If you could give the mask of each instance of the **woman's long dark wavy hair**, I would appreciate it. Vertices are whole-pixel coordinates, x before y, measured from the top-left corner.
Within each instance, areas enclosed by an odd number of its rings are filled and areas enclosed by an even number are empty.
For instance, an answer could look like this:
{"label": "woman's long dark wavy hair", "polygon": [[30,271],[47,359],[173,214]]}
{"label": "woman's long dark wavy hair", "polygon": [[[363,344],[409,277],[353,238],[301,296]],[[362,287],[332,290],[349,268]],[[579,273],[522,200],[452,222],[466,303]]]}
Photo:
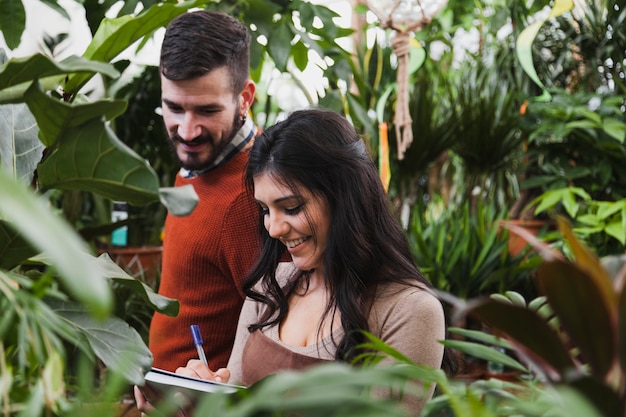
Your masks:
{"label": "woman's long dark wavy hair", "polygon": [[[414,264],[407,240],[397,220],[392,213],[375,165],[353,127],[342,115],[329,110],[308,109],[293,112],[287,119],[267,129],[257,138],[250,152],[245,178],[248,189],[253,193],[254,177],[261,174],[267,174],[289,188],[304,187],[314,195],[327,201],[331,216],[327,242],[322,262],[327,287],[332,295],[326,310],[326,318],[338,309],[345,337],[337,343],[336,359],[350,361],[358,353],[356,347],[365,340],[361,330],[368,330],[367,315],[377,283],[396,282],[425,287],[431,287]],[[285,252],[285,248],[279,240],[270,237],[261,220],[262,253],[244,283],[244,291],[250,298],[268,305],[266,313],[256,325],[251,326],[250,331],[280,322],[287,314],[289,293],[295,285],[283,290],[276,281],[275,271]],[[306,277],[306,272],[300,272],[299,277]],[[278,311],[277,317],[271,318]]]}

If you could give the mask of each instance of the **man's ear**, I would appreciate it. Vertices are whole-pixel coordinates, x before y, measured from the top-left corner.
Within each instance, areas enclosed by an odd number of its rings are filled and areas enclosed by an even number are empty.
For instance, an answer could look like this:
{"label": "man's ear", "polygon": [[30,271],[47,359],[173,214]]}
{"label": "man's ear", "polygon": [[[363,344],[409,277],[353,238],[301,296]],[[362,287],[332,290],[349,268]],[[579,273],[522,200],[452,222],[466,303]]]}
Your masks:
{"label": "man's ear", "polygon": [[242,114],[247,114],[247,113],[251,106],[255,97],[256,87],[255,83],[252,80],[248,79],[244,85],[244,87],[240,95],[240,109]]}

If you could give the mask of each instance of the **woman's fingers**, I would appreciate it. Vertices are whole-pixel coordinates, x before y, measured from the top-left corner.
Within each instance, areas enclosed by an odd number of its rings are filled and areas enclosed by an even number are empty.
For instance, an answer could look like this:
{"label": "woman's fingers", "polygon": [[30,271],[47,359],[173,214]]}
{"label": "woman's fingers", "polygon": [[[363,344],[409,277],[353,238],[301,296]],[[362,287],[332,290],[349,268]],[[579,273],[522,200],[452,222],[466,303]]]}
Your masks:
{"label": "woman's fingers", "polygon": [[180,367],[176,369],[176,373],[191,377],[204,379],[211,380],[215,380],[213,372],[201,361],[196,359],[193,359],[188,361],[187,365],[184,367]]}
{"label": "woman's fingers", "polygon": [[[140,387],[134,385],[134,394],[137,408],[141,413],[142,417],[166,417],[163,413],[159,412],[147,399]],[[179,404],[179,406],[176,411],[175,417],[187,417],[186,409],[193,410],[193,407],[189,398],[180,392],[175,392],[174,397]]]}
{"label": "woman's fingers", "polygon": [[139,387],[135,385],[134,388],[134,393],[135,401],[137,406],[137,410],[144,411],[146,406],[149,404],[146,399],[141,390]]}
{"label": "woman's fingers", "polygon": [[155,410],[151,403],[147,401],[146,397],[142,391],[139,386],[134,385],[134,395],[136,403],[137,409],[143,413],[148,414],[152,413]]}
{"label": "woman's fingers", "polygon": [[221,368],[214,372],[213,372],[201,361],[197,359],[188,360],[187,366],[177,368],[176,373],[191,377],[221,382],[227,382],[230,378],[230,371],[226,368]]}
{"label": "woman's fingers", "polygon": [[214,373],[215,381],[220,382],[228,382],[230,378],[230,371],[226,368],[220,368]]}

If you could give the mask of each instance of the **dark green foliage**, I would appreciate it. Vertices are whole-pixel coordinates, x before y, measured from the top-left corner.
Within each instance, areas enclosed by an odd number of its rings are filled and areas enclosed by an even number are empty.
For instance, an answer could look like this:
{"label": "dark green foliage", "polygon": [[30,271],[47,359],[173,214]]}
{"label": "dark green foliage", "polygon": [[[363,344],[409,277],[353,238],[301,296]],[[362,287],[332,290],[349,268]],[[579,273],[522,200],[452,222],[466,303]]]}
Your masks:
{"label": "dark green foliage", "polygon": [[597,200],[615,201],[626,196],[626,146],[624,142],[626,135],[626,120],[623,109],[626,104],[624,97],[600,94],[591,94],[582,92],[571,94],[561,90],[553,91],[552,102],[531,102],[523,119],[523,127],[529,141],[528,161],[529,173],[522,187],[549,190],[571,186],[580,187]]}
{"label": "dark green foliage", "polygon": [[424,210],[418,205],[414,211],[409,228],[409,238],[417,265],[436,289],[450,293],[460,298],[465,299],[507,291],[517,291],[528,297],[533,296],[534,286],[530,279],[531,273],[538,265],[539,259],[535,257],[525,258],[525,253],[512,256],[508,249],[508,232],[500,227],[500,222],[506,218],[506,211],[498,211],[494,206],[479,202],[474,210],[470,209],[470,204],[466,202],[460,206],[428,210]]}

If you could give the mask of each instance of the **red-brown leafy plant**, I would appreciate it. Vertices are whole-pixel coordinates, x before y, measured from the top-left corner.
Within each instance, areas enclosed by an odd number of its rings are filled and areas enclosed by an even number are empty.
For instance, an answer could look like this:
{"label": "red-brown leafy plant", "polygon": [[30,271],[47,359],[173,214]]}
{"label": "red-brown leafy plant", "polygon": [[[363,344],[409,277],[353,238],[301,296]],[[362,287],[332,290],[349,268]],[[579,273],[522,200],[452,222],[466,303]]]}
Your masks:
{"label": "red-brown leafy plant", "polygon": [[538,291],[545,297],[553,313],[552,317],[543,317],[533,310],[522,306],[489,298],[470,300],[458,312],[472,315],[490,327],[495,334],[501,336],[509,342],[520,359],[527,363],[530,369],[547,384],[558,385],[567,385],[577,391],[606,416],[624,416],[626,412],[626,292],[623,287],[626,280],[626,265],[613,278],[596,256],[575,237],[568,223],[558,219],[559,229],[572,254],[571,259],[530,235],[525,235],[523,230],[512,230],[528,240],[544,259],[536,277]]}

